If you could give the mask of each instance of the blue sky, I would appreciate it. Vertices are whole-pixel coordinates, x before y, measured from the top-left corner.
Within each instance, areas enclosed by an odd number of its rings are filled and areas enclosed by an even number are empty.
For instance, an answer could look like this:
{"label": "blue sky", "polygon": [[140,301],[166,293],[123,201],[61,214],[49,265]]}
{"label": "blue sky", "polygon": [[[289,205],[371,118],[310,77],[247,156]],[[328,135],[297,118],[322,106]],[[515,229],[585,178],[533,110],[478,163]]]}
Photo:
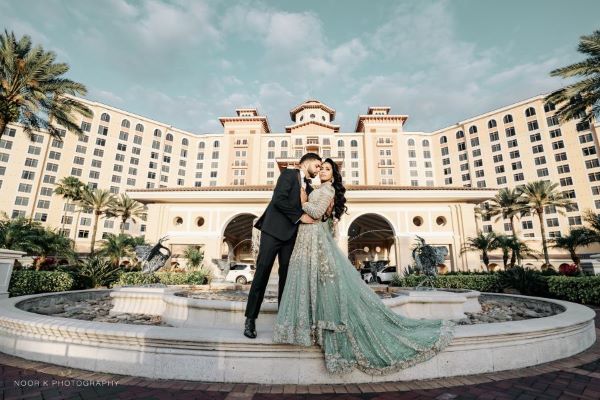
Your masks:
{"label": "blue sky", "polygon": [[564,84],[562,80],[549,77],[548,71],[582,59],[576,50],[579,37],[599,29],[600,0],[503,0],[406,1],[394,0],[347,1],[319,0],[292,1],[106,0],[4,0],[0,2],[0,26],[19,35],[27,34],[71,66],[69,77],[85,84],[89,91],[88,98],[152,118],[195,133],[222,132],[218,116],[233,115],[236,107],[257,107],[260,113],[268,116],[273,131],[281,133],[289,122],[289,110],[308,98],[317,98],[337,110],[336,121],[343,131],[353,131],[357,116],[373,105],[389,105],[394,113],[410,115],[405,129],[412,131],[431,131],[483,112],[552,90]]}

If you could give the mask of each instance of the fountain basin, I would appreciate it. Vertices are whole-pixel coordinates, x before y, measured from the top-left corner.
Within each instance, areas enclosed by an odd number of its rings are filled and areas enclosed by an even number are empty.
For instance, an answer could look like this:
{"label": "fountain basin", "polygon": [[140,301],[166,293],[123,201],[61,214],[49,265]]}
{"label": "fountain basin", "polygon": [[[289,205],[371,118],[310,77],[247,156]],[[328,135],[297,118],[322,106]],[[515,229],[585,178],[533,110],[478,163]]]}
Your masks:
{"label": "fountain basin", "polygon": [[[457,326],[454,337],[450,345],[432,359],[396,373],[382,376],[371,376],[358,371],[342,376],[329,375],[325,368],[321,351],[318,347],[302,347],[272,344],[272,327],[259,328],[258,339],[247,339],[241,333],[242,325],[228,328],[210,327],[168,327],[118,324],[76,320],[32,313],[19,308],[29,304],[50,304],[61,296],[92,296],[94,290],[34,295],[0,300],[0,351],[27,359],[95,371],[155,378],[223,382],[278,384],[315,384],[356,383],[413,380],[456,376],[512,369],[535,365],[574,355],[590,347],[595,341],[594,312],[586,306],[563,301],[521,296],[493,295],[513,299],[533,300],[552,304],[565,311],[549,317],[510,322]],[[215,310],[225,306],[215,304]]]}

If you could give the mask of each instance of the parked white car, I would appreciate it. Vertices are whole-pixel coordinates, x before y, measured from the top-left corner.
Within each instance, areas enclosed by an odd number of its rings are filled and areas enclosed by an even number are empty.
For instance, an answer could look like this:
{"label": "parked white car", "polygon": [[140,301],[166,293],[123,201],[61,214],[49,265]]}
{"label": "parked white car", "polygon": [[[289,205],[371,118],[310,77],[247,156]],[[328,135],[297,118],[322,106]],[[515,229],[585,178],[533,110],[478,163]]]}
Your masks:
{"label": "parked white car", "polygon": [[[385,267],[377,271],[377,283],[389,283],[393,279],[393,275],[397,273],[397,266],[389,266]],[[372,280],[372,274],[369,272],[361,276],[366,283],[370,283]]]}
{"label": "parked white car", "polygon": [[241,284],[246,284],[252,281],[254,277],[255,269],[255,265],[251,264],[243,264],[239,263],[241,264],[236,264],[230,267],[230,269],[225,279],[227,281],[235,282]]}

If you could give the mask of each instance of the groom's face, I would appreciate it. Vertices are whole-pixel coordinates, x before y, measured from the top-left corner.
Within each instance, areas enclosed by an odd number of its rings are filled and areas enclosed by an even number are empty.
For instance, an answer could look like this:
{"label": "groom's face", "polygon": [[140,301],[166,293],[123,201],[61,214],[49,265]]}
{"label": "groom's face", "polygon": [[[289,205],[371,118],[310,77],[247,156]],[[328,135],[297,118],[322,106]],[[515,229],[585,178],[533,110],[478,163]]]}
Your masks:
{"label": "groom's face", "polygon": [[317,160],[309,160],[308,164],[306,169],[308,174],[311,178],[315,178],[319,173],[321,168],[321,161]]}

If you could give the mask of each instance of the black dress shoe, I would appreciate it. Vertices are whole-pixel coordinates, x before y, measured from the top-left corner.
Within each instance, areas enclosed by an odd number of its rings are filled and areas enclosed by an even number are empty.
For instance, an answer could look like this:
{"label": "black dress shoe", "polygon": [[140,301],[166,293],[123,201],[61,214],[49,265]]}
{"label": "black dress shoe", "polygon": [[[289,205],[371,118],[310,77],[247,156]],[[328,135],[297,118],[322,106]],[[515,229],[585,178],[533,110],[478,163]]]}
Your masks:
{"label": "black dress shoe", "polygon": [[245,324],[245,328],[243,333],[245,337],[251,338],[253,339],[257,337],[257,334],[255,324],[255,319],[250,318],[246,318]]}

